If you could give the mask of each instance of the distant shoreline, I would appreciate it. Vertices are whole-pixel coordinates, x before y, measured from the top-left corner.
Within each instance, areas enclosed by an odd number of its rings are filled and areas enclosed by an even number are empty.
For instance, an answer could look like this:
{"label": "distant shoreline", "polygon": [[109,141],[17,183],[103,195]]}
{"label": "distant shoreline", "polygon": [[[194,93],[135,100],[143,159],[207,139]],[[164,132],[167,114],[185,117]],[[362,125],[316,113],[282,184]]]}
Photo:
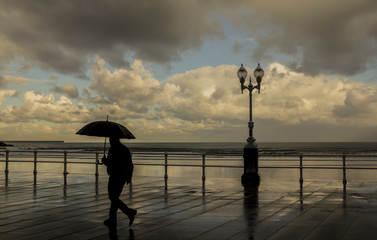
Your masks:
{"label": "distant shoreline", "polygon": [[25,140],[17,140],[15,141],[11,140],[9,141],[3,141],[1,142],[16,143],[30,143],[28,142],[33,143],[64,143],[64,141],[60,140],[29,140],[31,141]]}
{"label": "distant shoreline", "polygon": [[2,147],[13,146],[13,145],[5,143],[5,142],[0,141],[0,147]]}

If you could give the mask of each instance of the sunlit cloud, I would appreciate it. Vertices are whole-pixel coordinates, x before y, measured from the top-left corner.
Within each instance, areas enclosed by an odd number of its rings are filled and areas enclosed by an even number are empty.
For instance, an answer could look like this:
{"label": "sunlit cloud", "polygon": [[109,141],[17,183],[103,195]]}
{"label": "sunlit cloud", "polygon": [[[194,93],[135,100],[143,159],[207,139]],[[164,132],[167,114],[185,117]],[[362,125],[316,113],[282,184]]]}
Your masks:
{"label": "sunlit cloud", "polygon": [[[105,97],[115,99],[116,104],[123,106],[129,110],[128,116],[132,118],[159,119],[169,118],[194,123],[214,121],[218,124],[224,122],[231,125],[247,119],[249,110],[248,101],[248,96],[240,94],[239,82],[235,74],[239,67],[227,65],[222,65],[215,67],[205,67],[172,76],[163,84],[157,81],[142,65],[140,61],[135,61],[131,70],[117,70],[112,73],[102,65],[95,67],[94,82],[101,80],[101,85],[93,85],[98,92],[102,93]],[[373,119],[376,115],[377,111],[371,111],[377,106],[375,99],[377,95],[375,86],[353,81],[343,78],[330,78],[323,75],[313,76],[293,71],[279,63],[274,63],[265,68],[265,79],[263,79],[261,94],[254,93],[255,117],[261,119],[275,120],[284,124],[298,124],[306,122],[329,124],[360,124],[377,125]]]}
{"label": "sunlit cloud", "polygon": [[156,101],[157,97],[162,90],[162,86],[160,82],[154,78],[148,70],[145,70],[140,60],[136,60],[131,66],[130,69],[116,69],[113,73],[105,67],[105,62],[103,59],[97,58],[92,71],[93,73],[93,81],[90,86],[90,89],[96,91],[99,95],[108,97],[106,98],[111,101],[126,107],[130,103],[135,105],[142,104],[150,104]]}
{"label": "sunlit cloud", "polygon": [[[66,124],[71,123],[69,131],[73,134],[82,124],[96,120],[105,120],[107,115],[112,120],[126,124],[138,137],[158,139],[160,135],[173,138],[203,132],[217,132],[223,129],[245,129],[249,115],[249,98],[247,89],[241,94],[240,84],[236,74],[239,66],[229,65],[220,65],[216,67],[203,67],[172,76],[162,82],[155,79],[152,73],[145,68],[141,60],[135,60],[130,68],[110,70],[99,56],[92,68],[92,79],[84,89],[85,93],[78,103],[73,102],[77,95],[69,94],[71,88],[75,94],[77,89],[74,85],[62,85],[59,96],[28,91],[23,94],[23,101],[21,105],[7,105],[0,109],[0,121],[15,124],[24,124],[28,123],[43,126],[48,122],[48,127],[43,132],[53,131],[58,136],[62,135],[55,130]],[[377,89],[375,85],[356,82],[343,78],[327,77],[323,75],[314,76],[294,71],[279,63],[273,63],[264,67],[265,73],[262,83],[261,93],[253,92],[253,105],[254,121],[261,122],[266,121],[282,127],[319,125],[348,127],[357,126],[377,127]],[[8,97],[17,96],[18,92],[14,90],[0,90],[0,104]],[[62,134],[69,137],[68,130],[64,130]],[[247,69],[250,75],[254,69]],[[50,126],[60,126],[55,128]]]}
{"label": "sunlit cloud", "polygon": [[46,95],[32,91],[27,91],[24,95],[22,106],[14,105],[7,106],[6,108],[0,109],[0,121],[9,122],[20,122],[38,120],[43,120],[49,122],[58,123],[81,122],[88,121],[92,119],[90,112],[83,103],[79,103],[76,105],[68,98],[64,95],[56,100],[53,94]]}

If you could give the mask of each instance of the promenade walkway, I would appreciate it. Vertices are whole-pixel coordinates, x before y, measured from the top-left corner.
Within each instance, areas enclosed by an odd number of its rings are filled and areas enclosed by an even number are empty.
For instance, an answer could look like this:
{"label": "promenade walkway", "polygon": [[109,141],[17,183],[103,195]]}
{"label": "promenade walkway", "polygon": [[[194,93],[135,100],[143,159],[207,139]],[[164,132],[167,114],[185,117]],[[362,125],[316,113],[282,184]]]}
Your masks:
{"label": "promenade walkway", "polygon": [[169,178],[169,189],[164,191],[164,179],[151,177],[135,177],[132,190],[127,185],[121,197],[129,206],[139,211],[132,228],[128,228],[128,219],[120,212],[117,231],[111,234],[102,221],[107,218],[109,204],[106,187],[106,177],[101,175],[97,193],[93,175],[81,175],[69,174],[67,187],[65,189],[61,176],[43,173],[38,173],[38,185],[33,187],[32,176],[11,172],[7,187],[2,174],[0,181],[0,240],[33,239],[158,239],[276,239],[377,239],[377,182],[349,182],[345,201],[343,194],[342,183],[338,181],[305,181],[301,201],[298,181],[267,180],[263,178],[258,191],[246,196],[238,179],[208,179],[203,193],[201,179]]}

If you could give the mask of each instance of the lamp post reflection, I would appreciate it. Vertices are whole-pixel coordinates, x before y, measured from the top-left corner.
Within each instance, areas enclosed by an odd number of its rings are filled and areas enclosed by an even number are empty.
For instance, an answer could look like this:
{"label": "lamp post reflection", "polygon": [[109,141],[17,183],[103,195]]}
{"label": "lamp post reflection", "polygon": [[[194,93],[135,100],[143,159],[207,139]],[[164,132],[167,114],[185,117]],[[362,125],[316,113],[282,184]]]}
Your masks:
{"label": "lamp post reflection", "polygon": [[244,216],[248,227],[247,228],[247,234],[248,239],[254,239],[255,235],[255,227],[258,220],[259,209],[258,196],[258,186],[249,186],[248,191],[245,191],[243,206],[244,210]]}

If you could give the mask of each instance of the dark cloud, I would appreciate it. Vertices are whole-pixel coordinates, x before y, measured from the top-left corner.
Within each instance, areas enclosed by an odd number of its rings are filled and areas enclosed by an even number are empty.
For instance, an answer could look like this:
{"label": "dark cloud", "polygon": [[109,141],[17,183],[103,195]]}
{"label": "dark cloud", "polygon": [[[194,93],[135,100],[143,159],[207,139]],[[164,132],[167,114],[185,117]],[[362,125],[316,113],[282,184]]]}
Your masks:
{"label": "dark cloud", "polygon": [[377,89],[373,87],[365,87],[361,89],[353,89],[347,92],[346,96],[343,103],[339,105],[334,106],[333,112],[334,116],[344,119],[351,119],[353,120],[358,119],[362,119],[365,121],[369,120],[371,122],[375,121],[375,114],[373,114],[377,112]]}
{"label": "dark cloud", "polygon": [[238,41],[236,41],[233,46],[233,52],[236,53],[240,53],[243,49],[243,45]]}
{"label": "dark cloud", "polygon": [[[3,0],[0,4],[0,63],[21,58],[27,62],[36,63],[44,69],[52,69],[62,73],[74,74],[84,79],[89,60],[96,54],[113,66],[118,68],[131,67],[124,57],[126,55],[140,59],[144,62],[163,63],[181,59],[179,54],[189,49],[200,49],[204,40],[213,37],[223,37],[221,21],[227,19],[233,22],[235,26],[249,32],[253,42],[258,44],[253,50],[253,58],[258,61],[276,60],[280,56],[287,56],[290,62],[285,64],[295,71],[313,75],[321,73],[352,75],[359,73],[376,64],[377,48],[377,2],[373,0],[322,0],[312,1],[292,0],[288,1],[262,0],[235,0],[231,1],[221,0],[203,0],[181,1],[174,0],[144,1],[129,0],[119,1],[91,0],[69,1],[51,1],[35,0],[31,1]],[[234,46],[234,52],[240,51],[240,46],[238,42]]]}
{"label": "dark cloud", "polygon": [[79,96],[78,90],[76,86],[72,84],[68,83],[67,83],[60,86],[56,86],[51,90],[58,93],[60,93],[68,95],[68,97],[73,98],[78,98]]}
{"label": "dark cloud", "polygon": [[246,20],[237,23],[251,31],[252,37],[258,42],[258,46],[253,56],[257,60],[276,57],[276,53],[292,57],[296,60],[288,65],[295,66],[295,71],[300,71],[309,74],[328,73],[333,74],[352,75],[362,72],[369,66],[376,63],[377,45],[377,2],[373,0],[353,0],[345,1],[339,0],[329,1],[325,0],[311,1],[292,0],[288,2],[284,1],[262,0],[257,0],[250,3],[242,18]]}
{"label": "dark cloud", "polygon": [[7,61],[18,56],[38,63],[42,68],[55,70],[61,73],[70,73],[81,74],[86,71],[88,56],[99,55],[114,66],[129,66],[122,56],[127,53],[146,61],[165,63],[174,59],[179,59],[179,53],[190,48],[199,48],[206,37],[221,36],[222,32],[220,23],[209,19],[208,14],[212,9],[213,1],[177,1],[173,0],[153,1],[137,1],[133,0],[117,1],[92,0],[70,1],[45,1],[41,0],[25,1],[5,1],[0,1],[0,60]]}

